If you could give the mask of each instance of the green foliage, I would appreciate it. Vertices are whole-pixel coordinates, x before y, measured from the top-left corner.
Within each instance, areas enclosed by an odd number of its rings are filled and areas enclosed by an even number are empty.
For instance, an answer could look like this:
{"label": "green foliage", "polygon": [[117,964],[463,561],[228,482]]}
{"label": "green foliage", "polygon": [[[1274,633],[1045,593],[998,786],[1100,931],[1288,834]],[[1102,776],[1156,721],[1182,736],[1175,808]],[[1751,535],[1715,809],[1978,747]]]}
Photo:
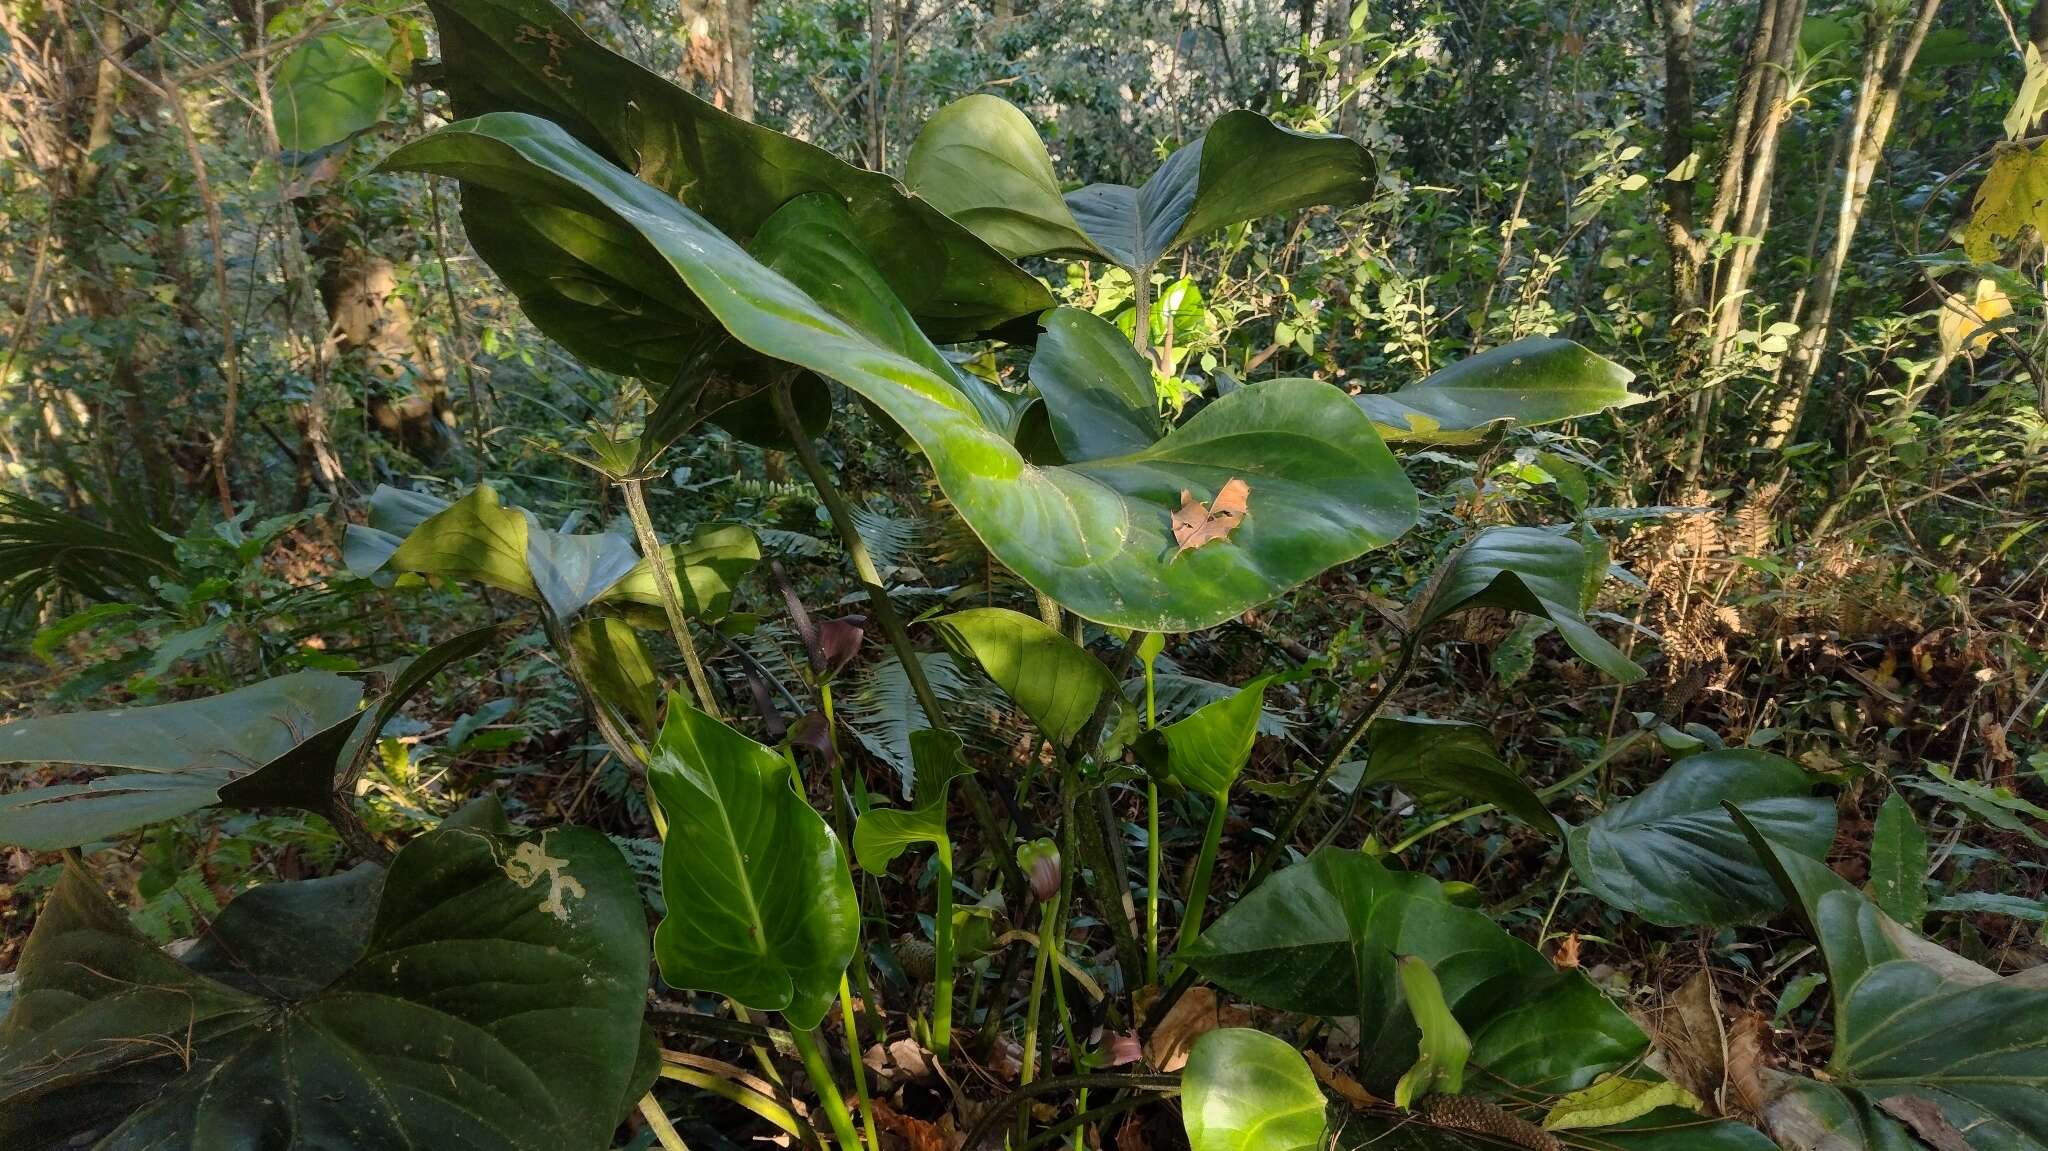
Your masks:
{"label": "green foliage", "polygon": [[227,905],[203,943],[175,959],[135,932],[82,865],[69,865],[22,956],[17,1004],[0,1031],[0,1137],[10,1147],[51,1148],[119,1119],[99,1148],[211,1147],[217,1138],[341,1140],[357,1146],[487,1146],[602,1149],[621,1114],[640,1041],[647,944],[640,904],[624,861],[603,837],[574,827],[522,838],[452,827],[424,834],[384,869],[368,865],[332,878],[266,887]]}
{"label": "green foliage", "polygon": [[1183,1120],[1191,1151],[1308,1151],[1323,1146],[1326,1130],[1326,1102],[1303,1056],[1282,1039],[1248,1028],[1224,1028],[1205,1033],[1192,1047],[1183,1076]]}
{"label": "green foliage", "polygon": [[961,659],[971,658],[1028,715],[1046,737],[1063,748],[1073,744],[1105,695],[1116,698],[1121,689],[1106,667],[1083,648],[1038,619],[1005,609],[985,608],[952,613],[934,621],[934,626]]}
{"label": "green foliage", "polygon": [[1501,425],[1530,426],[1549,424],[1644,402],[1646,398],[1627,391],[1634,373],[1568,340],[1531,337],[1483,352],[1388,394],[1361,394],[1356,399],[1388,441],[1445,444],[1474,444]]}
{"label": "green foliage", "polygon": [[649,784],[668,820],[662,867],[665,918],[655,932],[654,953],[665,980],[673,985],[723,994],[752,1009],[779,1011],[796,1027],[808,1030],[823,1020],[857,944],[857,901],[843,848],[827,824],[797,790],[789,761],[672,695],[649,770]]}
{"label": "green foliage", "polygon": [[1453,614],[1475,607],[1496,607],[1549,619],[1578,654],[1624,684],[1640,679],[1643,671],[1583,621],[1579,606],[1589,579],[1587,549],[1568,535],[1534,528],[1495,527],[1483,530],[1448,559],[1409,611],[1411,633],[1420,633]]}
{"label": "green foliage", "polygon": [[1824,856],[1833,840],[1836,816],[1833,799],[1811,795],[1814,781],[1799,765],[1767,753],[1729,748],[1687,756],[1636,796],[1614,804],[1586,823],[1569,827],[1566,838],[1573,864],[1586,887],[1611,905],[1664,925],[1752,921],[1783,905],[1774,886],[1723,806],[1731,803],[1778,842],[1816,859]]}
{"label": "green foliage", "polygon": [[1367,755],[1349,786],[1394,785],[1428,803],[1451,798],[1488,803],[1550,834],[1561,834],[1560,826],[1543,802],[1517,773],[1500,761],[1485,730],[1476,724],[1412,717],[1387,717],[1375,720],[1365,733]]}

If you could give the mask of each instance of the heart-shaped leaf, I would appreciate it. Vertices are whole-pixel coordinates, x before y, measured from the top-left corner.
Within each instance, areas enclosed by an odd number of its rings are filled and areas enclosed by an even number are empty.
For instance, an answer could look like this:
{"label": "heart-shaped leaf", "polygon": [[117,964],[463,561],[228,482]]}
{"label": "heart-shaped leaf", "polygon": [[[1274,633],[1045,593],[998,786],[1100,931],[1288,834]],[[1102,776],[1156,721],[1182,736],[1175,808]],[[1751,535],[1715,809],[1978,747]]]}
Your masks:
{"label": "heart-shaped leaf", "polygon": [[1642,676],[1643,671],[1585,622],[1578,608],[1587,582],[1588,549],[1567,535],[1530,527],[1492,527],[1482,531],[1449,558],[1411,609],[1412,632],[1419,633],[1452,614],[1472,607],[1491,606],[1550,619],[1575,652],[1619,681],[1629,684]]}
{"label": "heart-shaped leaf", "polygon": [[664,980],[675,986],[722,994],[751,1009],[780,1011],[794,1028],[816,1027],[836,997],[839,981],[857,948],[859,923],[856,895],[842,846],[826,823],[797,790],[791,762],[672,695],[649,770],[649,783],[669,822],[661,861],[666,915],[655,934],[654,949]]}
{"label": "heart-shaped leaf", "polygon": [[[750,238],[791,197],[823,192],[844,205],[856,222],[856,241],[909,312],[940,341],[966,340],[1052,304],[1041,283],[885,174],[861,170],[808,143],[731,115],[599,44],[548,0],[435,0],[430,4],[441,39],[444,81],[459,117],[506,111],[536,114],[556,122],[611,164],[629,171],[733,237]],[[463,216],[469,238],[543,331],[589,363],[667,384],[691,358],[705,332],[705,315],[674,292],[645,243],[613,221],[578,211],[487,193],[464,197]]]}
{"label": "heart-shaped leaf", "polygon": [[1833,838],[1836,815],[1833,800],[1812,795],[1813,779],[1795,762],[1753,750],[1726,749],[1687,756],[1638,794],[1567,830],[1567,842],[1574,868],[1588,889],[1611,905],[1666,926],[1753,921],[1783,905],[1775,885],[1722,805],[1731,801],[1775,839],[1815,858],[1824,856]]}
{"label": "heart-shaped leaf", "polygon": [[944,212],[1011,257],[1056,254],[1108,259],[1137,274],[1146,274],[1158,259],[1181,244],[1243,221],[1318,205],[1345,206],[1368,200],[1376,188],[1373,160],[1361,145],[1342,136],[1296,132],[1251,111],[1231,111],[1210,125],[1207,134],[1173,153],[1141,187],[1096,183],[1061,197],[1045,150],[1028,118],[1011,104],[980,94],[952,104],[928,123],[913,146],[905,183]]}
{"label": "heart-shaped leaf", "polygon": [[1391,393],[1357,395],[1354,400],[1370,415],[1388,442],[1459,444],[1477,442],[1497,425],[1530,426],[1552,423],[1644,402],[1647,398],[1627,390],[1635,374],[1565,338],[1530,337],[1480,353]]}
{"label": "heart-shaped leaf", "polygon": [[1062,306],[1045,314],[1043,331],[1029,365],[1028,376],[1042,398],[1053,438],[1065,462],[1073,463],[1110,458],[1145,451],[1165,433],[1151,372],[1129,341],[1112,325],[1087,312]]}
{"label": "heart-shaped leaf", "polygon": [[952,613],[934,621],[934,625],[958,657],[975,660],[989,677],[1008,694],[1049,740],[1065,748],[1078,736],[1105,694],[1120,695],[1119,685],[1106,666],[1078,644],[1035,617],[1001,608],[981,608]]}
{"label": "heart-shaped leaf", "polygon": [[68,866],[22,954],[20,998],[0,1028],[0,1145],[32,1151],[111,1129],[95,1146],[105,1151],[299,1145],[597,1150],[607,1147],[640,1046],[648,953],[641,898],[619,850],[597,833],[569,827],[523,839],[451,827],[422,834],[399,852],[386,875],[370,868],[329,880],[267,888],[228,905],[218,934],[178,961],[143,938],[80,865]]}
{"label": "heart-shaped leaf", "polygon": [[1199,941],[1178,953],[1180,958],[1235,995],[1276,1010],[1360,1018],[1360,1081],[1384,1096],[1417,1058],[1420,1035],[1396,988],[1396,955],[1413,955],[1430,966],[1457,1021],[1472,1039],[1471,1065],[1487,1074],[1467,1076],[1467,1090],[1571,1091],[1630,1062],[1647,1044],[1640,1030],[1577,971],[1558,971],[1535,949],[1511,937],[1479,911],[1450,904],[1436,880],[1393,870],[1356,851],[1325,849],[1271,876],[1205,929]]}
{"label": "heart-shaped leaf", "polygon": [[[1032,585],[1083,617],[1113,626],[1177,632],[1210,627],[1405,532],[1418,514],[1414,491],[1362,412],[1335,388],[1310,381],[1268,381],[1222,397],[1142,451],[1070,466],[1041,468],[1027,463],[1007,436],[991,427],[956,375],[931,365],[936,352],[915,333],[851,239],[852,217],[836,199],[805,196],[782,209],[803,223],[812,258],[783,267],[816,280],[799,285],[767,268],[686,207],[614,166],[556,126],[525,115],[495,114],[448,127],[399,151],[390,165],[446,174],[531,201],[562,204],[632,227],[697,299],[745,346],[838,380],[876,405],[923,449],[949,499],[996,557]],[[1176,556],[1169,521],[1183,488],[1209,499],[1233,476],[1245,479],[1252,491],[1249,513],[1227,543]]]}
{"label": "heart-shaped leaf", "polygon": [[1367,759],[1358,769],[1357,786],[1393,785],[1427,803],[1449,798],[1484,801],[1552,835],[1563,834],[1559,824],[1530,786],[1496,756],[1491,736],[1477,724],[1417,717],[1381,717],[1372,722],[1366,734]]}
{"label": "heart-shaped leaf", "polygon": [[1248,1028],[1224,1028],[1208,1031],[1195,1041],[1182,1072],[1182,1114],[1191,1151],[1316,1151],[1324,1145],[1327,1103],[1311,1070],[1301,1053],[1281,1038]]}
{"label": "heart-shaped leaf", "polygon": [[854,856],[863,870],[880,874],[909,847],[921,843],[947,845],[946,820],[947,797],[951,780],[972,772],[961,756],[961,740],[954,733],[925,729],[909,735],[915,767],[914,805],[907,809],[876,806],[859,815],[854,832]]}
{"label": "heart-shaped leaf", "polygon": [[[1940,949],[1896,923],[1819,860],[1781,842],[1775,831],[1740,808],[1729,812],[1793,907],[1825,959],[1834,996],[1835,1047],[1828,1066],[1830,1087],[1846,1096],[1838,1110],[1861,1114],[1857,1124],[1882,1131],[1893,1120],[1872,1113],[1871,1107],[1951,1129],[1980,1151],[2037,1151],[2048,1146],[2048,1029],[2048,976],[2039,968],[2005,978]],[[1793,1144],[1799,1151],[1831,1145],[1817,1139]],[[1916,1112],[1923,1105],[1934,1110],[1923,1117]]]}
{"label": "heart-shaped leaf", "polygon": [[[349,525],[343,552],[351,572],[362,577],[406,573],[480,582],[546,605],[558,618],[569,619],[585,609],[619,612],[656,627],[666,623],[653,567],[621,532],[574,534],[543,529],[530,512],[502,504],[495,490],[482,484],[451,505],[419,493],[399,493],[381,485],[370,501],[368,526]],[[728,612],[734,583],[759,563],[759,544],[751,529],[730,525],[705,525],[685,544],[668,545],[668,559],[685,612],[694,618],[716,621]]]}
{"label": "heart-shaped leaf", "polygon": [[1153,770],[1162,771],[1183,786],[1221,802],[1248,762],[1258,733],[1265,689],[1271,677],[1260,677],[1230,695],[1204,705],[1190,715],[1141,736],[1136,750]]}

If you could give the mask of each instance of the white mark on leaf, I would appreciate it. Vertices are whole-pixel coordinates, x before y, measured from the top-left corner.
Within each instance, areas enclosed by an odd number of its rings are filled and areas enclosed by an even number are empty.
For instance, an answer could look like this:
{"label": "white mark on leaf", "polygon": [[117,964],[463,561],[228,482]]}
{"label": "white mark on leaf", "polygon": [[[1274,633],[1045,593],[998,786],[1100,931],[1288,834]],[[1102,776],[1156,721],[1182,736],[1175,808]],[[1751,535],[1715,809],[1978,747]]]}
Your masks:
{"label": "white mark on leaf", "polygon": [[543,877],[547,878],[550,885],[547,897],[539,906],[541,910],[553,915],[558,921],[567,922],[569,915],[566,898],[583,898],[586,894],[584,886],[565,870],[568,864],[566,859],[549,856],[540,843],[533,841],[521,842],[503,868],[508,877],[522,888],[529,888]]}

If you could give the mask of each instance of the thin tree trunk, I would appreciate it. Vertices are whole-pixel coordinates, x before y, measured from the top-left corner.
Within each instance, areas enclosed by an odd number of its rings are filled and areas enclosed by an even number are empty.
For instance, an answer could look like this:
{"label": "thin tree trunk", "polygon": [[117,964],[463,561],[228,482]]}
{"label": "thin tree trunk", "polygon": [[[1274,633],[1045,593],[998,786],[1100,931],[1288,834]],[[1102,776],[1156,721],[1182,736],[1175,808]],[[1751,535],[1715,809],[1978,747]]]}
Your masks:
{"label": "thin tree trunk", "polygon": [[1760,445],[1768,458],[1781,451],[1797,431],[1809,389],[1816,376],[1830,338],[1835,297],[1867,199],[1869,187],[1894,121],[1907,75],[1939,8],[1940,0],[1921,0],[1913,23],[1895,46],[1892,30],[1873,21],[1867,41],[1863,76],[1852,120],[1837,218],[1828,255],[1814,270],[1797,323],[1802,328],[1773,391],[1769,422]]}
{"label": "thin tree trunk", "polygon": [[[1807,0],[1760,0],[1751,49],[1745,66],[1715,202],[1705,233],[1728,235],[1748,242],[1734,244],[1714,267],[1712,295],[1704,301],[1713,316],[1703,355],[1707,378],[1695,394],[1678,487],[1681,492],[1696,485],[1702,466],[1719,383],[1716,377],[1742,321],[1744,302],[1768,226],[1770,195],[1781,128],[1790,111],[1790,71]],[[1705,263],[1706,241],[1704,237],[1686,237],[1694,260]]]}

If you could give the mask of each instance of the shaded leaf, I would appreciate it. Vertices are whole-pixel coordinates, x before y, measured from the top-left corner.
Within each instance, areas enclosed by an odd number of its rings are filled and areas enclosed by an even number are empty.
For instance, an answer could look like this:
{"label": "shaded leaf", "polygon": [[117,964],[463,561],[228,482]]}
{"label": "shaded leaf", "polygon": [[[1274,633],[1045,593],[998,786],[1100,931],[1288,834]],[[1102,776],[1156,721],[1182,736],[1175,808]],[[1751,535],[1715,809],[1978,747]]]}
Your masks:
{"label": "shaded leaf", "polygon": [[1366,734],[1367,755],[1359,785],[1394,785],[1428,803],[1449,798],[1487,802],[1551,835],[1562,835],[1561,826],[1528,784],[1496,756],[1490,735],[1477,724],[1415,717],[1382,717],[1374,720]]}
{"label": "shaded leaf", "polygon": [[1903,924],[1917,928],[1927,912],[1926,876],[1929,868],[1926,836],[1902,795],[1894,791],[1881,807],[1875,821],[1871,846],[1870,870],[1870,895],[1882,910]]}
{"label": "shaded leaf", "polygon": [[1315,1015],[1360,1017],[1360,1081],[1384,1096],[1417,1056],[1419,1033],[1396,996],[1394,955],[1416,955],[1431,966],[1454,1015],[1472,1040],[1471,1063],[1488,1073],[1473,1089],[1508,1083],[1539,1091],[1571,1091],[1627,1063],[1647,1046],[1641,1031],[1577,971],[1559,971],[1535,949],[1509,936],[1481,912],[1449,903],[1440,884],[1424,876],[1395,871],[1358,852],[1323,848],[1304,862],[1275,873],[1216,920],[1178,957],[1234,994],[1266,1007]]}
{"label": "shaded leaf", "polygon": [[[227,946],[197,948],[188,967],[139,936],[81,867],[68,867],[22,955],[20,998],[0,1029],[0,1144],[25,1150],[68,1145],[74,1135],[113,1128],[96,1146],[105,1150],[307,1144],[594,1151],[607,1146],[640,1042],[647,953],[642,906],[629,868],[604,836],[572,828],[516,840],[462,828],[429,831],[405,846],[375,889],[376,873],[267,889],[245,910],[237,899],[221,917]],[[318,955],[293,930],[320,923]]]}
{"label": "shaded leaf", "polygon": [[1567,843],[1574,868],[1587,889],[1611,905],[1665,926],[1753,921],[1783,905],[1775,885],[1722,805],[1731,801],[1773,837],[1810,856],[1823,857],[1832,841],[1836,817],[1833,800],[1812,795],[1813,780],[1799,764],[1759,751],[1729,749],[1688,755],[1636,796],[1614,804],[1586,823],[1567,828]]}
{"label": "shaded leaf", "polygon": [[1447,560],[1420,597],[1410,608],[1413,634],[1421,632],[1454,613],[1474,607],[1491,606],[1550,619],[1574,651],[1617,680],[1627,684],[1641,678],[1644,672],[1585,622],[1579,610],[1589,559],[1585,547],[1573,538],[1536,528],[1496,527],[1483,530]]}
{"label": "shaded leaf", "polygon": [[1076,463],[1144,451],[1166,433],[1150,369],[1121,332],[1099,317],[1076,308],[1059,307],[1044,314],[1043,329],[1027,371],[1042,400],[1051,433],[1065,462]]}
{"label": "shaded leaf", "polygon": [[338,143],[381,122],[399,94],[388,61],[398,44],[389,23],[380,17],[339,22],[321,34],[296,46],[278,66],[272,80],[271,97],[279,143],[288,152],[312,152]]}

